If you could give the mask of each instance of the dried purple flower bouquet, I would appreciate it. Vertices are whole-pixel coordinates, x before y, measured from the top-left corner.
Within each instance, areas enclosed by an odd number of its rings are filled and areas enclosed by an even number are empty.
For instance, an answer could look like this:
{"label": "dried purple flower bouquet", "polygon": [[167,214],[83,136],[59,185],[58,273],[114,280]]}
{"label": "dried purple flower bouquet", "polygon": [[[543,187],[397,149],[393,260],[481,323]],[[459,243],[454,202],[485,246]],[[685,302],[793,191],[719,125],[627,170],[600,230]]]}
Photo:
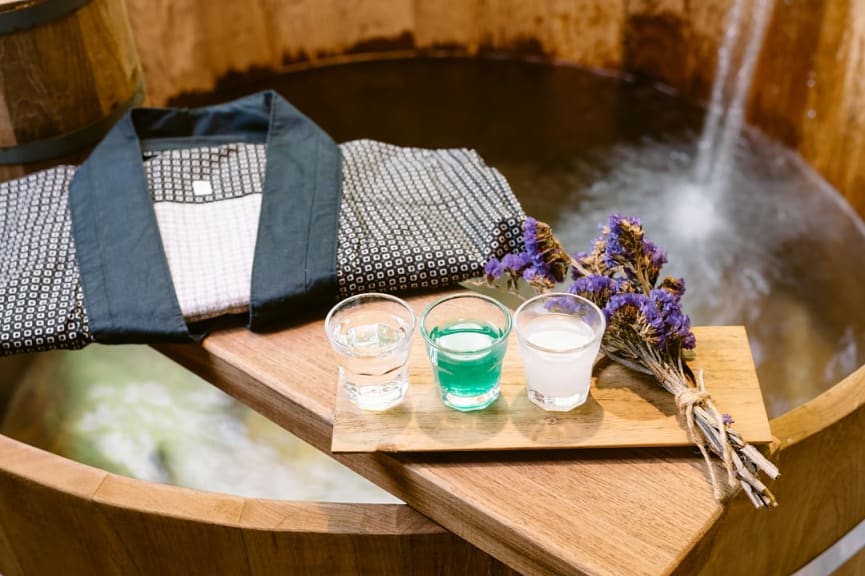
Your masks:
{"label": "dried purple flower bouquet", "polygon": [[[526,219],[523,226],[525,251],[490,260],[485,267],[486,281],[491,284],[505,280],[508,290],[517,291],[520,278],[540,292],[550,290],[570,276],[574,279],[569,292],[591,299],[603,310],[607,320],[607,329],[602,342],[602,350],[607,357],[632,369],[652,375],[663,388],[675,396],[676,404],[685,421],[689,433],[707,462],[716,499],[722,500],[729,491],[741,486],[756,508],[777,506],[776,500],[758,476],[761,471],[774,480],[779,474],[779,470],[732,428],[733,420],[729,415],[719,413],[705,387],[701,371],[695,375],[685,361],[696,344],[688,316],[681,309],[681,299],[686,287],[683,279],[667,277],[659,282],[661,270],[667,259],[662,249],[645,239],[642,224],[638,219],[613,214],[588,252],[570,256],[555,238],[549,225],[531,218]],[[727,490],[723,485],[708,452],[720,457],[725,471]]]}

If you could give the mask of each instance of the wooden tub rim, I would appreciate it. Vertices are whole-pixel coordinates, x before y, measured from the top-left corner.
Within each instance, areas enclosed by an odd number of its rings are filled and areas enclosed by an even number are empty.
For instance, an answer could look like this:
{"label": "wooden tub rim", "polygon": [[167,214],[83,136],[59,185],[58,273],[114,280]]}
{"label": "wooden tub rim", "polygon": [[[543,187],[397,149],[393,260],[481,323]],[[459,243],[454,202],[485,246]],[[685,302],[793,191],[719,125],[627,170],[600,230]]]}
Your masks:
{"label": "wooden tub rim", "polygon": [[[246,497],[182,487],[126,477],[54,454],[4,435],[0,435],[0,459],[3,463],[1,472],[75,497],[148,514],[155,514],[192,521],[247,529],[286,532],[325,532],[329,533],[397,535],[445,533],[444,529],[414,511],[404,504],[364,503],[340,503],[280,500]],[[770,425],[782,451],[818,434],[861,409],[865,403],[865,364],[831,388],[804,404],[771,420]],[[348,518],[363,518],[369,520],[359,523],[343,522]],[[268,513],[251,513],[255,510]]]}
{"label": "wooden tub rim", "polygon": [[3,463],[1,474],[12,476],[29,483],[34,483],[72,497],[144,514],[241,529],[293,533],[352,534],[390,536],[399,536],[447,533],[444,529],[419,514],[404,504],[295,501],[245,497],[163,484],[122,476],[48,452],[4,435],[0,435],[0,459]]}

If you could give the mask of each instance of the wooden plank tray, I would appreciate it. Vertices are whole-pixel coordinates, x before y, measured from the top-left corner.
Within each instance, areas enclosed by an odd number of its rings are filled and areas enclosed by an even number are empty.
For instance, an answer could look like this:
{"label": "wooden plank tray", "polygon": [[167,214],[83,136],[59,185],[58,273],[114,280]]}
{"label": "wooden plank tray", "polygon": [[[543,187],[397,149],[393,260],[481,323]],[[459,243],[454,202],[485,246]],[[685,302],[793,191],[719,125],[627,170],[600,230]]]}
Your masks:
{"label": "wooden plank tray", "polygon": [[[353,405],[340,387],[337,393],[332,444],[332,452],[392,452],[455,451],[666,446],[691,445],[678,415],[672,395],[660,389],[652,379],[605,360],[596,365],[590,396],[584,405],[568,413],[545,412],[530,402],[526,396],[523,366],[514,334],[510,337],[502,374],[501,397],[490,407],[482,411],[462,413],[442,405],[421,337],[416,334],[412,344],[409,390],[403,403],[385,412],[362,411]],[[744,326],[693,328],[698,342],[695,360],[690,363],[695,372],[703,368],[706,385],[720,411],[728,413],[735,419],[734,428],[751,444],[771,443],[772,437]],[[338,378],[335,363],[332,377]]]}

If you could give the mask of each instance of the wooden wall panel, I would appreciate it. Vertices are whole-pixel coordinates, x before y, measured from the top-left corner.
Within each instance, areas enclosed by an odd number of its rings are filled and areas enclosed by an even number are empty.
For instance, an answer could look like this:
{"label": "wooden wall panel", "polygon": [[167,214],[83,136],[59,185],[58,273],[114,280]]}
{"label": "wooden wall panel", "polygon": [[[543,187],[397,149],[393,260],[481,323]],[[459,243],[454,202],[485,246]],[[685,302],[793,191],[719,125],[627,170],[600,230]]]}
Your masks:
{"label": "wooden wall panel", "polygon": [[[865,4],[859,1],[843,2],[827,0],[823,13],[814,64],[807,77],[805,89],[808,95],[808,106],[798,120],[802,127],[800,138],[794,143],[804,157],[835,186],[841,190],[859,213],[865,215],[865,104]],[[801,84],[793,89],[803,90]],[[755,114],[755,118],[759,124],[759,116]]]}
{"label": "wooden wall panel", "polygon": [[127,0],[130,21],[136,36],[151,101],[162,105],[173,96],[183,92],[212,90],[217,80],[227,75],[255,70],[279,70],[296,63],[311,63],[350,52],[386,51],[412,46],[411,38],[413,15],[410,0],[245,0],[238,2],[206,0]]}
{"label": "wooden wall panel", "polygon": [[865,214],[865,164],[860,160],[865,154],[865,28],[865,5],[861,2],[842,2],[835,0],[803,0],[795,2],[776,1],[751,93],[749,120],[773,138],[798,151],[818,172],[843,193],[859,214]]}
{"label": "wooden wall panel", "polygon": [[92,67],[96,71],[93,76],[93,87],[99,100],[99,104],[102,115],[110,114],[118,104],[126,101],[131,96],[130,87],[134,89],[141,77],[140,65],[134,41],[128,23],[128,16],[124,2],[94,2],[92,9],[80,11],[77,15],[83,45],[85,50],[90,56]]}
{"label": "wooden wall panel", "polygon": [[704,100],[709,95],[717,61],[717,52],[723,30],[725,16],[732,0],[706,0],[698,2],[683,0],[635,0],[628,3],[624,37],[624,57],[623,68],[631,72],[657,79],[674,87],[682,92]]}
{"label": "wooden wall panel", "polygon": [[346,55],[357,57],[364,54],[388,54],[443,50],[473,55],[482,52],[509,52],[557,58],[596,68],[619,68],[622,58],[622,39],[625,9],[625,0],[577,0],[569,3],[556,0],[490,0],[486,2],[448,2],[441,0],[246,0],[239,2],[204,0],[127,0],[131,23],[136,36],[151,102],[161,105],[180,92],[212,90],[218,80],[233,73],[266,70],[280,70],[296,66],[344,60]]}
{"label": "wooden wall panel", "polygon": [[302,2],[286,2],[282,0],[263,0],[272,27],[273,45],[278,57],[283,60],[312,59],[342,54],[348,52],[362,52],[396,50],[411,48],[411,35],[413,28],[413,14],[411,0],[357,0]]}
{"label": "wooden wall panel", "polygon": [[499,0],[483,3],[484,10],[479,16],[477,23],[482,33],[482,44],[494,50],[506,52],[533,52],[589,67],[613,69],[620,67],[622,56],[622,26],[625,12],[624,3],[615,1],[579,0],[568,2],[550,1]]}
{"label": "wooden wall panel", "polygon": [[613,69],[619,68],[622,60],[622,40],[625,6],[623,1],[580,0],[569,2],[550,0],[521,1],[517,0],[491,0],[487,2],[469,2],[449,3],[438,0],[415,0],[413,6],[413,27],[415,46],[420,51],[442,50],[473,55],[480,53],[499,52],[541,56],[575,62],[587,67]]}
{"label": "wooden wall panel", "polygon": [[[233,70],[242,71],[255,67],[271,66],[269,44],[258,2],[247,2],[211,2],[209,8],[205,0],[127,0],[130,22],[133,29],[147,86],[148,98],[153,105],[164,105],[173,94],[187,91],[212,89],[215,79]],[[239,19],[232,13],[232,6],[242,6],[246,8]]]}

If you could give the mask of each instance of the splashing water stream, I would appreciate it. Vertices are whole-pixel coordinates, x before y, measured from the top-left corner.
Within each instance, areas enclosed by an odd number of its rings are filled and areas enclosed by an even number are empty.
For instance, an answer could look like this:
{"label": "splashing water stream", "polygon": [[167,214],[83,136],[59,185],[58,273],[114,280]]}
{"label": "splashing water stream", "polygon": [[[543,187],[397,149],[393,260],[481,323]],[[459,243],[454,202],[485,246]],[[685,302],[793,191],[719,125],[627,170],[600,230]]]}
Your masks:
{"label": "splashing water stream", "polygon": [[736,0],[727,17],[725,39],[719,49],[718,62],[705,127],[699,143],[695,169],[696,183],[705,186],[710,186],[723,179],[730,169],[734,148],[737,144],[744,125],[746,106],[754,71],[763,42],[768,22],[774,4],[773,0],[757,0],[751,19],[749,34],[740,65],[736,69],[732,96],[728,102],[725,96],[733,59],[739,44],[743,26],[743,0]]}
{"label": "splashing water stream", "polygon": [[709,106],[702,135],[698,143],[695,176],[697,182],[706,183],[710,178],[713,166],[712,160],[716,154],[717,142],[722,119],[725,111],[725,87],[727,83],[734,47],[738,45],[740,34],[744,0],[736,0],[727,16],[724,39],[718,51],[718,59]]}

